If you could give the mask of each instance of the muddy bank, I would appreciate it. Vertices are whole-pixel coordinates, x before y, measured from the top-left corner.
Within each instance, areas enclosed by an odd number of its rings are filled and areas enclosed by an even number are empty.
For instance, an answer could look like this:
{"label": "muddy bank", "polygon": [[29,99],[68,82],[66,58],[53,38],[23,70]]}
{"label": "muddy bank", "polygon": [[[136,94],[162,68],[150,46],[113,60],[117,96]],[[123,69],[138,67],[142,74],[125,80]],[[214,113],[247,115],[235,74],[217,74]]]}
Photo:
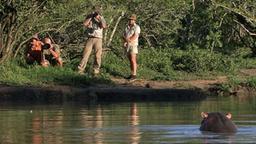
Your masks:
{"label": "muddy bank", "polygon": [[256,89],[251,87],[239,85],[237,86],[236,87],[232,89],[231,87],[230,89],[223,91],[225,90],[220,89],[218,86],[212,87],[208,89],[209,93],[213,94],[211,95],[226,96],[232,96],[242,98],[248,97],[252,97],[256,96]]}
{"label": "muddy bank", "polygon": [[202,100],[206,98],[207,94],[200,89],[177,89],[173,88],[165,89],[157,89],[138,87],[94,87],[80,88],[68,86],[43,87],[35,87],[13,86],[5,86],[1,85],[0,88],[0,102],[18,102],[41,103],[59,103],[72,102],[91,103],[114,102],[128,102],[151,101],[181,101]]}

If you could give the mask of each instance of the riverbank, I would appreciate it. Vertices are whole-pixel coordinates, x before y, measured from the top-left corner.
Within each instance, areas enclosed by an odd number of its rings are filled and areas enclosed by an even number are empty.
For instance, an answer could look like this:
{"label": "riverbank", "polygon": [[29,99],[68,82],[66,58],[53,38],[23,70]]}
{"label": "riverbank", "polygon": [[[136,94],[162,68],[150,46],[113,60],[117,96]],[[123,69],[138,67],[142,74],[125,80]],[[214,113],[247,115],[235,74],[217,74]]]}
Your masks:
{"label": "riverbank", "polygon": [[24,86],[0,85],[0,102],[5,103],[41,103],[52,104],[70,102],[76,102],[89,104],[92,103],[119,102],[137,102],[144,101],[142,102],[159,101],[184,101],[201,100],[205,99],[209,95],[227,95],[244,96],[253,95],[255,90],[240,86],[234,90],[225,92],[217,88],[219,84],[220,85],[227,82],[228,80],[226,76],[219,76],[214,79],[210,80],[165,81],[156,81],[140,79],[132,82],[122,78],[118,78],[114,77],[110,78],[113,84],[96,84],[85,86],[56,85],[40,86]]}
{"label": "riverbank", "polygon": [[[42,103],[65,103],[66,101],[70,101],[86,103],[109,102],[145,101],[180,101],[201,100],[205,98],[210,94],[215,94],[236,95],[243,94],[243,91],[254,91],[246,88],[248,87],[256,85],[256,79],[252,78],[255,77],[256,69],[246,69],[232,75],[234,78],[227,76],[229,74],[213,74],[207,73],[201,76],[191,73],[177,73],[181,76],[175,78],[175,76],[170,79],[160,80],[162,79],[154,80],[150,80],[155,78],[153,74],[151,74],[152,78],[146,78],[144,73],[138,80],[131,82],[123,78],[125,76],[117,74],[115,76],[105,72],[98,77],[94,77],[87,73],[83,75],[79,75],[72,68],[57,68],[55,67],[43,68],[39,66],[26,67],[20,66],[17,64],[10,63],[5,65],[1,66],[3,73],[1,74],[0,89],[0,102],[19,102]],[[240,85],[245,79],[246,85]],[[236,79],[242,78],[242,81]],[[252,79],[251,82],[247,79]]]}
{"label": "riverbank", "polygon": [[77,87],[60,85],[56,86],[38,87],[14,86],[0,85],[0,101],[3,102],[41,103],[45,103],[49,104],[54,103],[77,102],[84,103],[93,103],[116,102],[128,102],[151,101],[182,101],[201,100],[206,98],[206,93],[202,89],[192,88],[187,89],[183,88],[150,88],[144,87],[134,86],[130,85],[109,86],[105,85],[100,85],[91,87]]}
{"label": "riverbank", "polygon": [[201,80],[179,81],[154,81],[139,79],[135,81],[131,82],[124,79],[112,77],[111,79],[114,84],[95,84],[87,87],[83,86],[77,87],[64,85],[46,86],[20,86],[0,85],[0,102],[18,102],[41,103],[56,103],[75,102],[90,103],[107,102],[111,102],[150,101],[183,101],[200,100],[205,99],[208,94],[209,90],[214,84],[222,83],[226,81],[226,77],[218,77],[218,79],[212,80]]}

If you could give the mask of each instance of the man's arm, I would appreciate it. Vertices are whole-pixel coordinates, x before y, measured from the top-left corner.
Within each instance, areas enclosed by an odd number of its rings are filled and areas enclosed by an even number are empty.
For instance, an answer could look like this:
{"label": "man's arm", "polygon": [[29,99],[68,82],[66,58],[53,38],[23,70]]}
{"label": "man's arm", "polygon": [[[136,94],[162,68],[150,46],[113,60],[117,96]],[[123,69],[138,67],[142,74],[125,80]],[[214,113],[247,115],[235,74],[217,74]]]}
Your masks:
{"label": "man's arm", "polygon": [[104,29],[107,28],[107,25],[105,20],[103,16],[100,16],[101,29],[102,28]]}
{"label": "man's arm", "polygon": [[50,51],[54,58],[58,58],[59,57],[59,53],[55,51],[52,49],[50,49]]}
{"label": "man's arm", "polygon": [[107,28],[107,25],[105,20],[104,17],[99,14],[98,13],[95,17],[100,24],[100,28],[104,28],[103,29]]}
{"label": "man's arm", "polygon": [[49,49],[54,58],[56,59],[60,57],[60,49],[58,45],[52,45],[50,49]]}
{"label": "man's arm", "polygon": [[134,33],[132,36],[130,36],[128,40],[130,41],[128,42],[131,42],[137,39],[138,37],[139,39],[140,31],[140,27],[138,26],[137,25]]}
{"label": "man's arm", "polygon": [[123,38],[122,36],[124,43],[123,45],[126,49],[128,42],[128,37],[126,37],[126,31],[123,32]]}
{"label": "man's arm", "polygon": [[88,27],[90,23],[91,19],[92,18],[89,18],[85,20],[83,24],[85,27]]}
{"label": "man's arm", "polygon": [[137,39],[139,35],[139,34],[134,33],[133,35],[128,38],[127,37],[127,42],[131,42]]}
{"label": "man's arm", "polygon": [[84,26],[87,27],[89,26],[91,21],[93,17],[93,15],[91,14],[87,16],[83,23]]}
{"label": "man's arm", "polygon": [[54,47],[54,49],[49,50],[51,51],[51,53],[55,59],[57,61],[58,65],[62,67],[63,66],[63,62],[61,57],[60,56],[60,49],[58,45],[54,45],[53,49]]}
{"label": "man's arm", "polygon": [[139,36],[140,32],[140,28],[138,27],[136,27],[136,29],[133,35],[129,37],[126,38],[126,42],[128,42],[128,43],[133,41],[137,39]]}

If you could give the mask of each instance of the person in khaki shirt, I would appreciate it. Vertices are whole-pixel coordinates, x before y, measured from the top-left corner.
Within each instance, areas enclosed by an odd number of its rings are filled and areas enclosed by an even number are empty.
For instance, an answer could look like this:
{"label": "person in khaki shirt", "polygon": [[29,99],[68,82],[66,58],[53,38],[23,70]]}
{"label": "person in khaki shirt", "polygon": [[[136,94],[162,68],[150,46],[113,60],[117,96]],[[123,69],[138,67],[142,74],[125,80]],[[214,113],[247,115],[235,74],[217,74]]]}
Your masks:
{"label": "person in khaki shirt", "polygon": [[138,53],[138,40],[140,32],[141,31],[139,25],[136,24],[136,20],[137,18],[135,14],[133,14],[129,17],[129,21],[127,27],[125,29],[123,37],[124,41],[124,46],[128,57],[130,62],[131,75],[127,78],[130,80],[132,80],[136,79],[137,71],[137,62],[136,57]]}
{"label": "person in khaki shirt", "polygon": [[43,41],[44,45],[42,47],[42,57],[41,64],[43,67],[47,67],[51,64],[53,65],[57,65],[61,67],[63,66],[63,62],[61,57],[60,56],[60,49],[58,45],[56,44],[52,44],[52,42],[50,38],[49,37],[45,37]]}
{"label": "person in khaki shirt", "polygon": [[93,48],[95,51],[95,55],[94,64],[93,69],[94,67],[94,73],[95,75],[99,74],[100,70],[101,62],[102,49],[102,45],[103,29],[107,27],[107,26],[106,22],[104,18],[101,14],[101,7],[97,6],[96,6],[91,14],[87,15],[87,16],[83,24],[87,28],[88,34],[88,38],[85,45],[82,58],[78,66],[78,73],[83,74],[85,69],[90,55]]}

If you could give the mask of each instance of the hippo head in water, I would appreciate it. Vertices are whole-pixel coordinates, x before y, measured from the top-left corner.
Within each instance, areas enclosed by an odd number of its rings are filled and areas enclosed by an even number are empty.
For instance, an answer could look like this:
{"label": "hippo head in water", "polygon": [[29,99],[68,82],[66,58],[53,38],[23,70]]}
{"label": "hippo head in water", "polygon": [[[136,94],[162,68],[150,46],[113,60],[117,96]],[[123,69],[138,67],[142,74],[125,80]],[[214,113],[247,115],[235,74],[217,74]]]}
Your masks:
{"label": "hippo head in water", "polygon": [[208,113],[202,112],[201,115],[203,119],[201,122],[200,130],[203,131],[205,131],[217,133],[235,133],[237,130],[237,128],[235,124],[231,121],[231,117],[232,117],[231,113],[227,113],[226,115],[223,114],[218,112],[214,112]]}

